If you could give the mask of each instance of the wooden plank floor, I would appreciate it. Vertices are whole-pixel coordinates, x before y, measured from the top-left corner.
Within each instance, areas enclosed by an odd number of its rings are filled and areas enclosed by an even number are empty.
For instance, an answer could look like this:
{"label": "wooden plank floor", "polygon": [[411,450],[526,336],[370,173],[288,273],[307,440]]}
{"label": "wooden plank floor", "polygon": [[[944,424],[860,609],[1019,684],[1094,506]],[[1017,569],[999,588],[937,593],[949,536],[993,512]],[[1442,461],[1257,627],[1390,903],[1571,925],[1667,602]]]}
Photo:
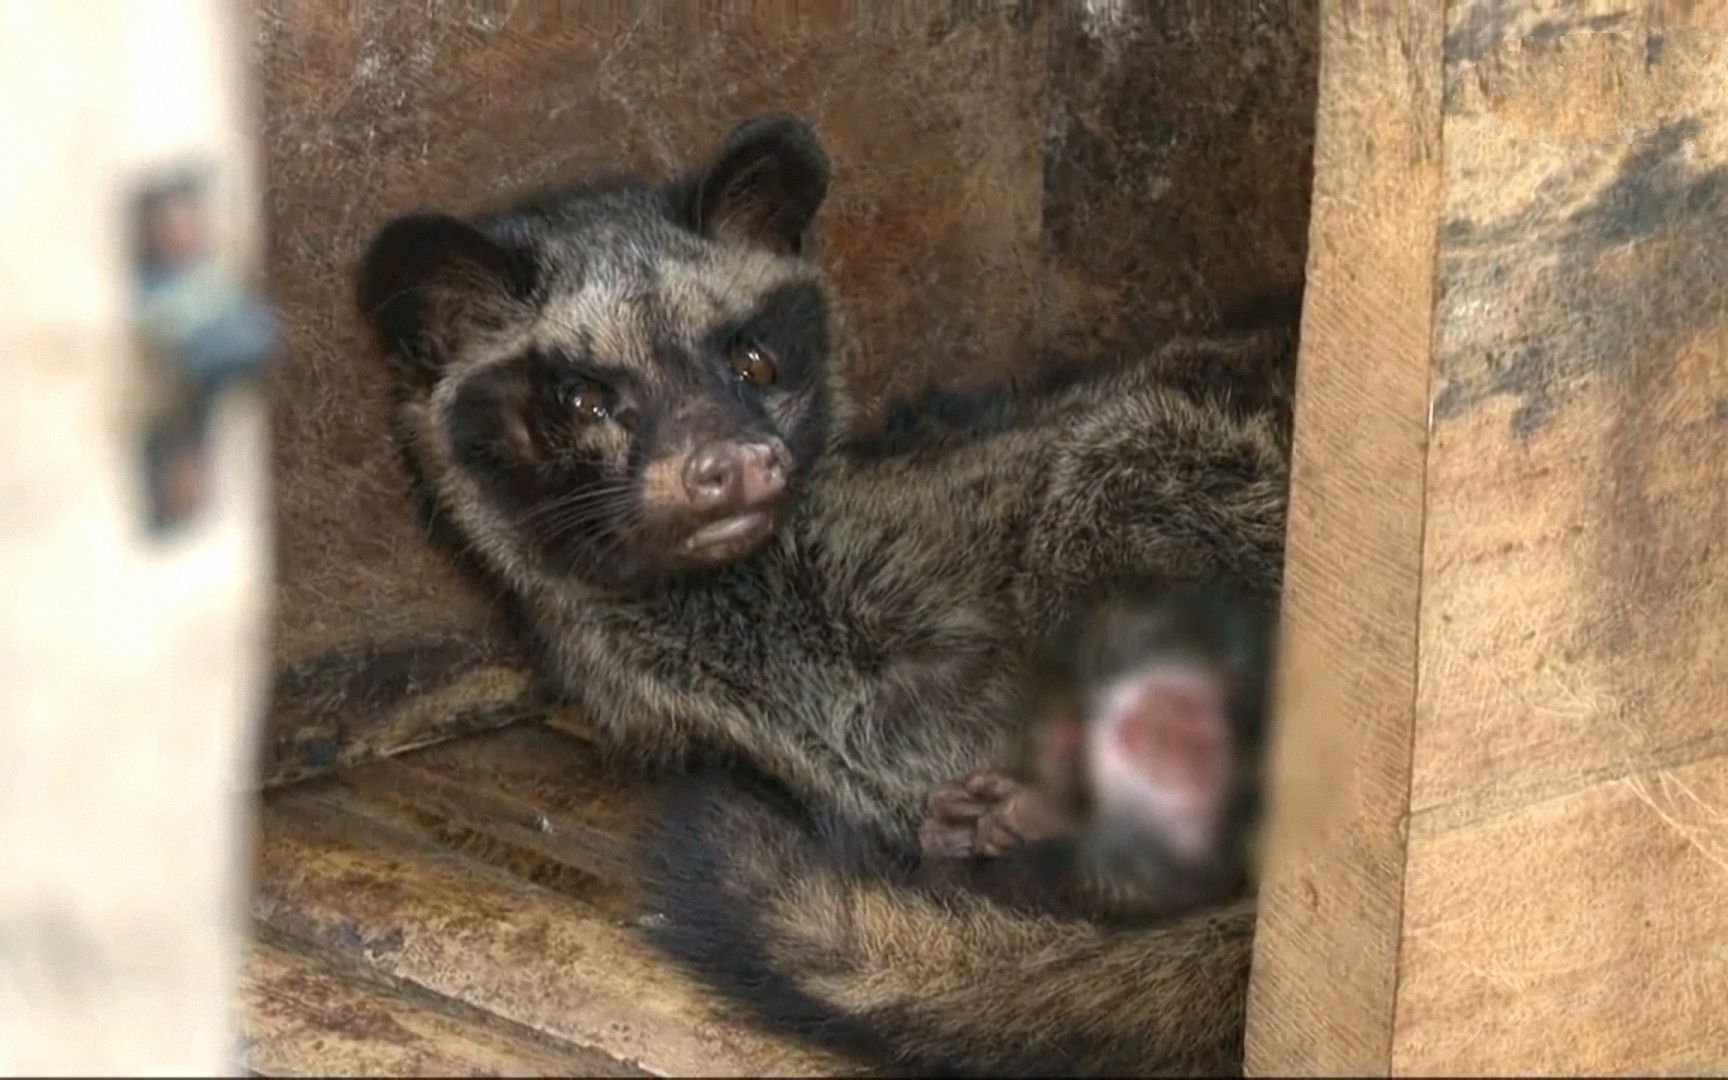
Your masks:
{"label": "wooden plank floor", "polygon": [[523,725],[443,744],[267,795],[260,822],[253,914],[256,932],[243,984],[245,1066],[262,1075],[826,1075],[858,1072],[857,1067],[742,1026],[656,958],[640,939],[621,846],[644,795],[600,771],[592,747],[571,733]]}

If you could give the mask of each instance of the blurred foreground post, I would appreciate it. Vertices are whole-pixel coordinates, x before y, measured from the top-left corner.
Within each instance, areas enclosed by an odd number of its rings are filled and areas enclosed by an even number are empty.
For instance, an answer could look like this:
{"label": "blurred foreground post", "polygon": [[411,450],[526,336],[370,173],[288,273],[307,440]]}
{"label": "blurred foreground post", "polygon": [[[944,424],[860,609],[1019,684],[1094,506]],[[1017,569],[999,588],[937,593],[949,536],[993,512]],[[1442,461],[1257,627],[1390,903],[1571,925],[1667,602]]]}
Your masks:
{"label": "blurred foreground post", "polygon": [[[255,259],[250,120],[244,93],[245,8],[222,0],[0,0],[0,238],[0,742],[0,1073],[207,1075],[234,1071],[231,989],[241,955],[248,786],[255,716],[263,705],[268,502],[262,409],[244,383],[206,377],[210,356],[257,353],[261,324],[227,316],[228,287]],[[187,255],[149,280],[139,261],[141,195],[166,178],[197,176],[184,199],[148,226],[159,251]],[[157,304],[148,323],[139,304],[147,294]]]}

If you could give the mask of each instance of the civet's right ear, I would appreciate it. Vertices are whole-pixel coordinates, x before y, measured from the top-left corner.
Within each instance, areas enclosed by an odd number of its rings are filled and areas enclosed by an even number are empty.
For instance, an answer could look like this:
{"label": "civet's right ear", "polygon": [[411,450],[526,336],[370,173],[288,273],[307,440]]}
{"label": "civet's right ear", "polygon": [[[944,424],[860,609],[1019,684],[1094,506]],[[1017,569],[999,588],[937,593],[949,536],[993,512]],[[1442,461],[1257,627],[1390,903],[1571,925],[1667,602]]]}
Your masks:
{"label": "civet's right ear", "polygon": [[801,120],[786,116],[764,116],[738,125],[697,180],[685,209],[688,228],[710,238],[754,245],[785,254],[797,254],[827,191],[829,176],[828,159],[814,131]]}
{"label": "civet's right ear", "polygon": [[472,225],[446,214],[415,213],[398,217],[383,227],[366,249],[357,276],[357,303],[364,318],[403,375],[424,383],[434,379],[451,355],[472,335],[502,332],[532,316],[536,279],[534,260],[528,253],[507,248]]}

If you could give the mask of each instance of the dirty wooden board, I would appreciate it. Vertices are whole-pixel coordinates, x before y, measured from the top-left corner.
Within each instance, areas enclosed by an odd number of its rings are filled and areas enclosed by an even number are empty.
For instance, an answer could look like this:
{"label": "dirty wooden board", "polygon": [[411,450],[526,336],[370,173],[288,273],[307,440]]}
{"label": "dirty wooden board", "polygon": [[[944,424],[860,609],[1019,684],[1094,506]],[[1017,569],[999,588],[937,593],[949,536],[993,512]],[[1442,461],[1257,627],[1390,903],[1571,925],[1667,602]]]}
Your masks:
{"label": "dirty wooden board", "polygon": [[279,503],[278,684],[263,768],[269,781],[284,781],[511,719],[525,708],[523,664],[493,602],[463,577],[428,533],[392,445],[384,366],[371,358],[352,305],[352,268],[365,242],[389,215],[416,207],[475,208],[600,170],[637,167],[664,174],[711,150],[728,126],[760,110],[791,110],[814,122],[831,151],[835,178],[813,239],[845,308],[843,353],[866,405],[929,385],[972,386],[1022,372],[1054,353],[1069,362],[1117,354],[1207,319],[1248,293],[1300,287],[1315,61],[1314,0],[1253,3],[808,5],[785,0],[745,5],[486,4],[441,0],[408,6],[335,0],[258,0],[258,51],[272,284],[289,326],[288,348],[271,386]]}
{"label": "dirty wooden board", "polygon": [[1711,28],[1659,23],[1611,10],[1483,29],[1474,4],[1451,12],[1434,397],[1404,939],[1393,1065],[1400,1072],[1698,1073],[1728,1064],[1728,667],[1719,662],[1728,634],[1728,182],[1728,20]]}
{"label": "dirty wooden board", "polygon": [[368,642],[351,649],[335,650],[277,670],[263,741],[266,787],[292,782],[382,756],[541,715],[527,663],[485,636],[445,635],[421,640],[398,640],[386,645]]}
{"label": "dirty wooden board", "polygon": [[[1158,3],[1052,4],[1043,185],[1037,338],[1040,350],[1065,363],[1143,352],[1154,343],[1271,294],[1295,294],[1302,280],[1306,247],[1319,34],[1315,0],[1265,0],[1256,3],[1164,0]],[[1286,391],[1289,371],[1198,371],[1173,373],[1205,384],[1227,383],[1237,395],[1257,395],[1269,375]]]}
{"label": "dirty wooden board", "polygon": [[248,1064],[264,1073],[396,1072],[399,1066],[443,1072],[583,1072],[581,1061],[671,1075],[827,1075],[858,1070],[804,1047],[771,1039],[731,1016],[664,964],[640,939],[624,850],[643,791],[608,776],[591,747],[560,732],[522,727],[454,741],[269,795],[263,813],[253,914],[264,940],[250,959],[246,987]]}
{"label": "dirty wooden board", "polygon": [[251,947],[241,988],[246,1063],[251,1071],[268,1076],[627,1076],[644,1074],[598,1051],[566,1043],[466,1004],[386,976],[370,966],[267,933]]}
{"label": "dirty wooden board", "polygon": [[[1728,1062],[1728,817],[1728,671],[1717,660],[1728,625],[1728,244],[1728,23],[1705,24],[1704,7],[1451,3],[1438,64],[1431,48],[1364,54],[1365,42],[1395,40],[1410,27],[1341,3],[1329,15],[1318,190],[1337,192],[1372,222],[1377,172],[1409,165],[1373,128],[1394,106],[1440,129],[1439,197],[1411,200],[1435,237],[1433,333],[1428,349],[1392,350],[1363,323],[1355,347],[1385,358],[1387,381],[1418,367],[1430,394],[1400,420],[1420,424],[1430,414],[1419,542],[1403,556],[1420,560],[1414,707],[1385,717],[1385,739],[1409,738],[1408,789],[1383,784],[1381,813],[1408,811],[1406,848],[1390,867],[1384,850],[1356,845],[1348,827],[1278,849],[1264,915],[1250,1052],[1258,1073],[1311,1069],[1410,1074],[1698,1074]],[[1282,758],[1303,759],[1308,732],[1360,730],[1362,715],[1327,716],[1366,667],[1349,656],[1335,626],[1292,619],[1293,666]],[[1341,999],[1336,953],[1317,944],[1361,902],[1359,879],[1373,880],[1377,928],[1389,898],[1398,904],[1396,949],[1375,949],[1377,1000]],[[1318,525],[1293,513],[1291,578],[1299,582],[1318,558],[1351,567],[1360,551],[1312,544]],[[1316,386],[1344,361],[1311,323],[1302,386]],[[1389,763],[1355,754],[1342,789],[1397,777]],[[1347,899],[1329,910],[1292,882],[1345,882]],[[1341,521],[1383,511],[1388,494],[1327,505]],[[1341,448],[1310,444],[1321,477],[1351,468]],[[1315,270],[1331,226],[1317,196]],[[1346,402],[1307,396],[1301,408],[1323,415]],[[1293,799],[1314,776],[1281,776]],[[1340,162],[1326,153],[1334,141],[1358,148]],[[1298,444],[1326,433],[1298,422]],[[1307,998],[1289,990],[1306,966]]]}

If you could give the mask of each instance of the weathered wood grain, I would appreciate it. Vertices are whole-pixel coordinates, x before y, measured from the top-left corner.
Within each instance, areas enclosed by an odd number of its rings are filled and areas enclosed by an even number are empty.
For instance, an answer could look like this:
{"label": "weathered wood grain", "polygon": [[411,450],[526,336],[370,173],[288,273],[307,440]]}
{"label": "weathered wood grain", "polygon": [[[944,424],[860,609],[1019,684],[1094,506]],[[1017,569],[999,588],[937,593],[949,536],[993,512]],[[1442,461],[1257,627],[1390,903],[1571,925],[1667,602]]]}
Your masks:
{"label": "weathered wood grain", "polygon": [[1247,1065],[1256,1074],[1370,1074],[1386,1069],[1399,946],[1405,810],[1415,682],[1435,211],[1440,179],[1439,107],[1442,27],[1439,12],[1423,5],[1400,7],[1396,17],[1330,2],[1323,5],[1323,48],[1308,277],[1298,375],[1273,805],[1250,1001]]}
{"label": "weathered wood grain", "polygon": [[[1702,4],[1557,4],[1458,0],[1431,17],[1342,3],[1328,5],[1309,300],[1301,373],[1279,802],[1322,811],[1279,822],[1257,963],[1249,1061],[1255,1072],[1644,1075],[1719,1072],[1728,1057],[1728,827],[1728,669],[1715,660],[1728,629],[1728,225],[1728,19]],[[1426,392],[1382,401],[1414,436],[1388,456],[1353,382],[1398,385],[1415,378]],[[1405,528],[1387,594],[1373,543],[1393,510]],[[1352,693],[1377,679],[1413,692],[1405,705],[1364,713]],[[1385,314],[1432,310],[1432,333],[1396,348]],[[1385,137],[1389,123],[1432,130],[1425,154]],[[1408,248],[1418,268],[1399,279],[1372,252]],[[1337,418],[1354,414],[1362,433],[1341,438]],[[1383,638],[1356,632],[1370,620],[1388,620]],[[1409,451],[1421,461],[1419,487],[1408,487]],[[1424,18],[1420,47],[1395,47]],[[1317,593],[1342,610],[1315,618]],[[1362,814],[1383,825],[1363,843]]]}
{"label": "weathered wood grain", "polygon": [[275,1077],[310,1076],[639,1076],[645,1074],[593,1050],[571,1045],[407,983],[391,980],[362,963],[348,962],[269,933],[251,946],[240,994],[246,1034],[243,1065],[254,1073]]}
{"label": "weathered wood grain", "polygon": [[[1306,246],[1319,37],[1316,0],[1271,0],[1254,3],[1165,0],[1157,3],[1051,4],[1037,333],[1041,351],[1065,363],[1144,353],[1149,344],[1235,314],[1270,295],[1299,300]],[[1172,373],[1246,396],[1260,396],[1270,376],[1287,395],[1290,372],[1197,370]]]}
{"label": "weathered wood grain", "polygon": [[[1728,80],[1728,20],[1699,26],[1701,13],[1602,5],[1585,12],[1542,11],[1492,40],[1449,55],[1434,392],[1403,958],[1392,1065],[1397,1072],[1656,1074],[1716,1072],[1728,1061],[1728,826],[1728,669],[1713,659],[1728,640],[1728,422]],[[1479,5],[1459,4],[1449,13],[1454,27],[1478,22]]]}
{"label": "weathered wood grain", "polygon": [[273,787],[318,776],[352,765],[545,714],[526,662],[484,638],[451,635],[383,644],[370,642],[304,659],[277,671],[264,738],[263,787]]}
{"label": "weathered wood grain", "polygon": [[333,783],[344,804],[368,816],[409,830],[538,885],[573,894],[610,915],[631,916],[628,883],[633,873],[628,845],[650,788],[628,771],[606,768],[594,748],[538,726],[522,726],[484,738],[459,740],[342,773]]}
{"label": "weathered wood grain", "polygon": [[478,858],[480,849],[445,846],[421,825],[374,814],[374,805],[328,783],[291,788],[270,798],[263,820],[254,917],[271,931],[321,954],[342,958],[515,1024],[661,1075],[822,1075],[846,1070],[844,1063],[760,1033],[722,1011],[696,987],[671,970],[636,936],[631,909],[602,893],[598,905],[583,896],[573,877],[554,880],[559,889],[542,887]]}

